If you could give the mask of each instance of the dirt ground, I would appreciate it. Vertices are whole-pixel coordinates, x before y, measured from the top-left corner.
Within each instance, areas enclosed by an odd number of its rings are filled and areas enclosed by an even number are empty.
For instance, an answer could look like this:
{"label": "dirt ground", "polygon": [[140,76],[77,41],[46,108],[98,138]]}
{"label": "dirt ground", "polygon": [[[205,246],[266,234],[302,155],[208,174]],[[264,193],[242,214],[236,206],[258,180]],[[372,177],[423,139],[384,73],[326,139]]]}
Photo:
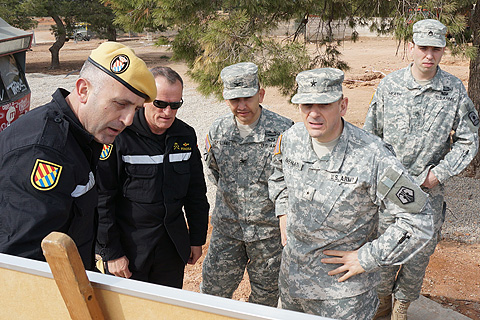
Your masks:
{"label": "dirt ground", "polygon": [[[480,244],[469,244],[446,240],[440,242],[431,260],[423,284],[422,294],[473,319],[480,319]],[[342,48],[344,60],[348,62],[351,68],[346,74],[345,89],[344,93],[349,99],[349,109],[345,119],[358,126],[362,126],[373,93],[383,75],[403,67],[408,64],[408,58],[404,60],[401,55],[396,55],[396,42],[389,38],[364,38],[356,43],[345,42]],[[31,73],[61,74],[76,73],[92,49],[96,48],[101,41],[95,39],[88,42],[67,42],[60,52],[61,68],[57,70],[49,70],[50,54],[48,50],[51,43],[45,42],[51,39],[45,26],[40,25],[40,29],[35,32],[37,43],[27,55],[26,72]],[[155,47],[143,37],[118,39],[133,48],[138,55],[145,60],[148,66],[167,65],[179,72],[187,83],[195,85],[187,75],[187,67],[181,63],[173,63],[168,60],[171,54],[166,46]],[[268,88],[264,103],[276,111],[291,118],[296,121],[300,120],[296,109],[273,88]],[[467,86],[468,74],[468,61],[452,57],[447,53],[442,62],[442,68],[460,78]],[[187,266],[184,289],[197,292],[201,281],[201,266],[204,256],[193,266]],[[234,300],[248,300],[249,288],[248,281],[244,279],[234,296]],[[205,245],[204,254],[208,251]]]}

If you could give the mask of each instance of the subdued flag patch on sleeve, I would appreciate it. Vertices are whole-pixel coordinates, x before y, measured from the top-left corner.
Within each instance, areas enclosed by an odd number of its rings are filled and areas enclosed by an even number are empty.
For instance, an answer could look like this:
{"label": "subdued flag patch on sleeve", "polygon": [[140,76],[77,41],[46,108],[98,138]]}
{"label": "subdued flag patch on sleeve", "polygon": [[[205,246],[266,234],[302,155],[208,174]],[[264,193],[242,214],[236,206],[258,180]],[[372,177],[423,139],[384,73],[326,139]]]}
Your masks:
{"label": "subdued flag patch on sleeve", "polygon": [[104,144],[103,147],[101,154],[99,159],[102,160],[107,160],[111,154],[113,148],[113,144]]}
{"label": "subdued flag patch on sleeve", "polygon": [[41,191],[45,191],[53,189],[58,183],[62,169],[62,166],[40,159],[36,159],[36,161],[31,174],[31,184],[37,189]]}
{"label": "subdued flag patch on sleeve", "polygon": [[208,134],[207,133],[205,140],[205,149],[207,153],[210,151],[211,147],[211,143],[210,143]]}
{"label": "subdued flag patch on sleeve", "polygon": [[274,155],[281,154],[281,147],[282,135],[279,135],[279,137],[277,139],[276,145],[274,151]]}

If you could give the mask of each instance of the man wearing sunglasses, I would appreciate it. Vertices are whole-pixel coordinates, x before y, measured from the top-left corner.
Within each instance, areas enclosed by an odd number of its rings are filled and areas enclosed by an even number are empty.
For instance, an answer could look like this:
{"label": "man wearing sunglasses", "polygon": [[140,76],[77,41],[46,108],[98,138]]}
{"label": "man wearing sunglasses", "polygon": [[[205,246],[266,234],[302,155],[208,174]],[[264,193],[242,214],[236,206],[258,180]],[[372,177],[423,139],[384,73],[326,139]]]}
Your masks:
{"label": "man wearing sunglasses", "polygon": [[206,240],[209,206],[206,196],[206,187],[201,160],[194,129],[175,116],[182,103],[183,82],[179,74],[167,67],[158,67],[151,70],[155,78],[157,93],[156,99],[152,103],[147,103],[136,113],[132,124],[115,141],[114,145],[106,145],[100,159],[97,178],[99,187],[99,224],[97,246],[97,253],[101,255],[109,273],[119,276],[178,288],[182,288],[184,268],[187,263],[193,264],[202,256],[202,246]]}
{"label": "man wearing sunglasses", "polygon": [[251,289],[250,302],[272,306],[276,306],[278,302],[278,277],[282,248],[280,237],[279,222],[275,215],[274,206],[268,195],[268,177],[274,172],[270,163],[276,140],[280,134],[292,125],[292,121],[268,110],[261,106],[265,92],[259,85],[257,66],[249,61],[225,67],[220,75],[224,85],[223,97],[232,112],[216,120],[212,125],[206,139],[206,162],[217,186],[216,203],[212,218],[213,231],[207,255],[203,264],[201,291],[208,294],[230,298],[242,279],[246,268],[249,275]]}

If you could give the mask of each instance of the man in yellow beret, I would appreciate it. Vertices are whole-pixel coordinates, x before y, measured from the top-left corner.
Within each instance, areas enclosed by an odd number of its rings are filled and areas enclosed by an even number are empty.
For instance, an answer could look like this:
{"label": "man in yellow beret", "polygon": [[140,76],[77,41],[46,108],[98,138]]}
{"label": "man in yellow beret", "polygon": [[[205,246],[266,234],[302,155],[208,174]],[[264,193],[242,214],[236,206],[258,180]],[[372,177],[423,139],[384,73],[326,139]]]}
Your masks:
{"label": "man in yellow beret", "polygon": [[143,102],[155,100],[156,90],[154,78],[143,61],[137,57],[131,49],[119,43],[105,42],[93,51],[81,70],[72,93],[58,88],[51,102],[27,113],[0,133],[0,252],[38,260],[44,260],[40,244],[43,238],[53,231],[66,232],[75,242],[86,269],[93,269],[94,259],[94,245],[96,228],[97,194],[94,175],[103,145],[111,143],[121,131],[132,123],[135,111],[143,106]]}

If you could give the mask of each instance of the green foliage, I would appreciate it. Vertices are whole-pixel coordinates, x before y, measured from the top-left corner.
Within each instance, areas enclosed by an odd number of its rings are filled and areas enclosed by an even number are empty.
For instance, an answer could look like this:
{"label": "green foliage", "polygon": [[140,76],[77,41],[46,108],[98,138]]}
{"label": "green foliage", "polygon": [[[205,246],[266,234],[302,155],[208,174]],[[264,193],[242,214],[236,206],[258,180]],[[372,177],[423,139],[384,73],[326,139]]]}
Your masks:
{"label": "green foliage", "polygon": [[[474,1],[464,0],[447,1],[435,0],[416,1],[402,0],[303,0],[289,1],[265,0],[101,0],[111,5],[116,15],[115,23],[127,30],[154,30],[171,29],[177,32],[171,42],[173,54],[172,59],[185,61],[189,67],[192,78],[199,83],[198,91],[206,95],[213,94],[221,98],[222,86],[219,76],[221,70],[228,65],[244,61],[250,61],[259,65],[261,81],[264,86],[277,86],[286,96],[293,93],[295,86],[294,75],[303,70],[319,67],[335,67],[348,71],[348,64],[341,59],[340,47],[343,40],[336,36],[338,30],[348,26],[353,30],[349,37],[355,41],[358,37],[356,26],[368,26],[373,31],[384,34],[393,32],[400,41],[408,41],[411,37],[411,23],[424,17],[437,17],[448,26],[453,39],[450,44],[452,52],[462,52],[470,55],[473,50],[465,44],[469,36],[465,34],[466,18],[458,14],[461,8],[467,8]],[[277,28],[282,22],[297,21],[297,28],[293,34],[280,38],[271,37],[271,32]],[[315,30],[314,34],[307,34],[307,31]],[[414,10],[421,5],[422,11]],[[163,39],[156,44],[167,42]],[[310,42],[315,44],[313,50]]]}
{"label": "green foliage", "polygon": [[81,1],[75,1],[79,4],[74,8],[74,12],[70,13],[75,17],[75,22],[84,22],[88,23],[88,30],[93,32],[100,38],[105,38],[109,40],[116,40],[116,29],[112,22],[115,18],[113,11],[109,5],[103,3],[99,0],[83,0]]}
{"label": "green foliage", "polygon": [[23,1],[13,0],[2,0],[0,3],[0,17],[13,26],[25,30],[33,29],[38,23],[30,16],[28,14]]}
{"label": "green foliage", "polygon": [[471,0],[443,1],[439,0],[407,1],[398,1],[398,5],[395,16],[392,18],[393,31],[396,38],[399,42],[404,44],[404,49],[406,43],[412,40],[413,30],[413,24],[418,21],[424,19],[437,19],[447,26],[447,46],[454,55],[461,55],[470,58],[474,58],[476,53],[476,49],[469,45],[473,38],[468,25],[469,16],[475,2],[477,1]]}
{"label": "green foliage", "polygon": [[120,27],[126,31],[141,32],[145,30],[152,31],[164,29],[163,25],[156,23],[152,12],[159,6],[158,1],[154,0],[99,0],[104,4],[111,8],[116,18],[114,20],[115,25]]}

